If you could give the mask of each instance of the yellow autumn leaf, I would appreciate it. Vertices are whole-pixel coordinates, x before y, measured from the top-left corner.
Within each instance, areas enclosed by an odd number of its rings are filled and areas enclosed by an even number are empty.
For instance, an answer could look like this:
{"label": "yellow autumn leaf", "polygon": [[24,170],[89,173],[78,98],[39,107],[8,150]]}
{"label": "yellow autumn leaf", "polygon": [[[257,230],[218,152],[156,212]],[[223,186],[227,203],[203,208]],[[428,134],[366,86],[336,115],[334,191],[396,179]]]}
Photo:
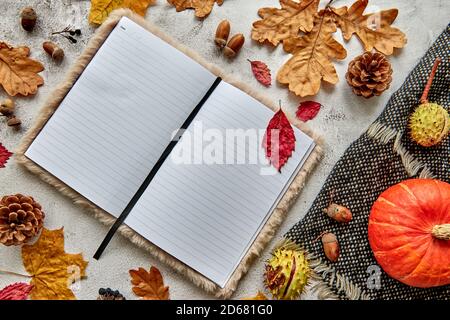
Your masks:
{"label": "yellow autumn leaf", "polygon": [[107,18],[112,11],[119,8],[127,8],[144,17],[149,6],[153,4],[156,0],[91,0],[91,7],[89,15],[89,22],[93,24],[99,25],[103,23]]}
{"label": "yellow autumn leaf", "polygon": [[33,245],[24,245],[22,248],[22,255],[23,263],[25,268],[32,278],[30,285],[34,286],[29,297],[35,300],[75,300],[75,296],[69,287],[73,282],[86,276],[85,272],[88,262],[83,259],[82,254],[67,254],[64,249],[64,233],[62,228],[57,230],[48,230],[44,228],[38,240]]}
{"label": "yellow autumn leaf", "polygon": [[39,86],[43,84],[44,80],[38,73],[44,70],[44,66],[39,62],[29,58],[30,50],[28,47],[19,47],[15,48],[10,46],[4,42],[0,42],[0,84],[10,96],[15,96],[18,94],[25,96],[31,95],[36,93]]}
{"label": "yellow autumn leaf", "polygon": [[356,34],[364,46],[365,51],[370,51],[374,48],[384,54],[389,55],[393,53],[394,48],[401,48],[405,46],[407,41],[405,34],[391,25],[398,15],[398,9],[385,10],[365,15],[363,14],[368,4],[368,0],[358,0],[348,9],[345,7],[333,10],[337,22],[342,31],[345,40],[349,40],[353,34]]}
{"label": "yellow autumn leaf", "polygon": [[258,15],[263,19],[254,22],[251,35],[253,39],[261,43],[268,42],[275,46],[279,45],[279,42],[299,34],[299,31],[308,32],[313,28],[314,17],[317,11],[319,3],[319,0],[304,0],[300,2],[296,2],[292,0],[280,0],[281,9],[275,8],[262,8],[258,10]]}
{"label": "yellow autumn leaf", "polygon": [[336,84],[338,81],[338,76],[335,68],[332,63],[332,59],[344,59],[347,53],[344,47],[331,36],[337,30],[330,9],[324,9],[315,17],[314,26],[310,33],[300,36],[290,38],[283,41],[283,47],[285,51],[294,55],[282,66],[277,75],[278,83],[289,85],[289,90],[297,95],[302,97],[314,95],[319,91],[322,80],[331,84]]}

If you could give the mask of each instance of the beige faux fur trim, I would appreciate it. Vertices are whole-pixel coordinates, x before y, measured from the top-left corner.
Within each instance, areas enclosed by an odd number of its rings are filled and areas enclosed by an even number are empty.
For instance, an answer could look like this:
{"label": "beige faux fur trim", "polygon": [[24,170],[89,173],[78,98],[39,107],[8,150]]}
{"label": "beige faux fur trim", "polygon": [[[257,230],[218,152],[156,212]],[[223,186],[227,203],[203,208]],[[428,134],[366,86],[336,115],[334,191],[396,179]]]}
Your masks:
{"label": "beige faux fur trim", "polygon": [[[63,83],[60,84],[48,98],[41,111],[33,127],[28,131],[15,154],[15,159],[31,171],[39,175],[42,179],[55,187],[61,192],[72,199],[75,203],[86,208],[94,214],[96,218],[110,227],[114,222],[115,218],[99,208],[59,180],[25,157],[24,153],[47,121],[52,115],[109,34],[118,22],[122,16],[126,16],[198,62],[225,81],[239,88],[263,103],[273,110],[277,110],[277,106],[272,99],[261,94],[245,84],[229,76],[217,67],[207,62],[199,55],[173,39],[164,33],[157,27],[126,9],[120,9],[112,13],[106,22],[98,29],[77,61],[68,73]],[[143,248],[188,278],[198,286],[220,298],[229,298],[237,288],[239,281],[249,269],[254,258],[260,255],[265,247],[271,239],[304,185],[308,174],[320,160],[323,152],[321,139],[304,124],[296,119],[290,119],[292,123],[315,140],[317,145],[264,227],[224,288],[220,287],[208,279],[157,247],[125,225],[119,228],[120,233],[137,245]]]}

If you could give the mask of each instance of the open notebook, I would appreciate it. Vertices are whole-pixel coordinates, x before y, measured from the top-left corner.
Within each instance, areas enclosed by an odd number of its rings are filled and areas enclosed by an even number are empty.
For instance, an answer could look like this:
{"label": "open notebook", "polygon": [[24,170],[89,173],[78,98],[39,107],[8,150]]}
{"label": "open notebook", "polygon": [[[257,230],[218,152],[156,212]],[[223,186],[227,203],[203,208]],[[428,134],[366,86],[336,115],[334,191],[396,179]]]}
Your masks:
{"label": "open notebook", "polygon": [[[216,76],[199,64],[125,16],[119,22],[51,117],[25,152],[27,157],[96,205],[117,218],[136,193],[172,139],[172,135],[185,121],[217,80]],[[295,127],[296,144],[295,151],[280,173],[259,156],[257,163],[251,163],[252,138],[245,139],[247,155],[238,148],[239,139],[229,140],[226,129],[264,130],[274,112],[250,96],[222,80],[210,95],[136,203],[125,221],[128,226],[162,249],[222,287],[225,285],[314,147],[312,139]],[[223,157],[217,156],[217,148],[211,148],[223,144]],[[258,139],[258,152],[264,152]],[[198,148],[198,141],[203,141],[203,146]]]}

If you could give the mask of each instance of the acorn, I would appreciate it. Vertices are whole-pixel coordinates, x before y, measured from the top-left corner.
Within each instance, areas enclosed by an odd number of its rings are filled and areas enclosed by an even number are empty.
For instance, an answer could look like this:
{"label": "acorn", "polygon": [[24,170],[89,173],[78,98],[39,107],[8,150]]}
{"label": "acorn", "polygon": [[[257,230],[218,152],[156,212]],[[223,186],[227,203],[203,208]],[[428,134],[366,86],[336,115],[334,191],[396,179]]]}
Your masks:
{"label": "acorn", "polygon": [[337,238],[334,234],[329,232],[325,232],[322,236],[321,239],[324,251],[325,256],[332,262],[336,262],[338,260],[340,253],[340,249],[339,244],[337,240]]}
{"label": "acorn", "polygon": [[215,38],[215,42],[218,47],[222,49],[226,46],[227,42],[230,32],[230,24],[228,20],[223,20],[218,26],[216,30]]}
{"label": "acorn", "polygon": [[22,122],[21,121],[20,119],[15,116],[11,116],[7,121],[7,125],[10,127],[18,128],[20,127]]}
{"label": "acorn", "polygon": [[25,7],[21,12],[21,24],[24,30],[29,31],[29,32],[33,30],[36,24],[37,19],[37,15],[35,11],[32,7]]}
{"label": "acorn", "polygon": [[245,41],[245,36],[244,38],[243,34],[239,33],[239,34],[234,35],[229,41],[224,49],[224,55],[229,58],[236,56],[239,51],[242,47]]}
{"label": "acorn", "polygon": [[351,221],[352,219],[352,215],[351,211],[347,208],[341,205],[339,205],[335,203],[330,203],[328,207],[322,210],[325,213],[331,218],[338,222],[343,223],[347,223]]}
{"label": "acorn", "polygon": [[446,138],[450,129],[450,118],[448,111],[440,105],[436,103],[430,103],[428,100],[428,94],[439,64],[441,61],[438,57],[435,61],[420,101],[421,104],[417,107],[410,117],[408,126],[409,126],[411,140],[424,147],[430,147],[438,144]]}
{"label": "acorn", "polygon": [[9,116],[13,115],[15,109],[15,105],[13,100],[11,99],[5,99],[0,105],[0,114],[2,114],[4,116]]}
{"label": "acorn", "polygon": [[54,43],[50,41],[47,41],[43,43],[43,47],[44,51],[48,53],[54,61],[61,61],[64,57],[64,51]]}

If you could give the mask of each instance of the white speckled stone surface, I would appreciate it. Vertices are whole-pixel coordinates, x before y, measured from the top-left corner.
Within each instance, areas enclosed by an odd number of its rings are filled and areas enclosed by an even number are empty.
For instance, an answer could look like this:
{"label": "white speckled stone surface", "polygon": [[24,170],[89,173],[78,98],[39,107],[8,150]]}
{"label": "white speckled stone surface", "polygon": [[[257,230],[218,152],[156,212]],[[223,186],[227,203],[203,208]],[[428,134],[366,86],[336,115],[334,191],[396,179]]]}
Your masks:
{"label": "white speckled stone surface", "polygon": [[[292,225],[304,216],[333,166],[351,142],[357,138],[380,113],[393,92],[398,89],[410,71],[448,22],[450,2],[445,0],[399,0],[394,2],[385,0],[372,0],[370,10],[386,9],[396,6],[400,13],[394,24],[407,34],[408,45],[390,57],[394,71],[392,87],[381,96],[367,100],[353,95],[345,81],[344,76],[349,61],[362,52],[362,46],[356,38],[352,38],[345,46],[348,52],[347,59],[335,63],[341,81],[335,86],[324,85],[315,99],[325,105],[318,117],[309,124],[326,138],[326,155],[309,180],[306,187],[277,234],[277,238],[284,234]],[[156,266],[162,271],[173,299],[209,299],[213,298],[158,261],[120,236],[115,237],[99,262],[91,258],[107,231],[105,227],[51,187],[10,160],[6,168],[0,169],[0,194],[22,193],[33,195],[42,205],[47,215],[45,225],[51,229],[65,227],[67,252],[82,252],[89,261],[87,272],[88,277],[73,289],[79,299],[95,299],[99,287],[109,287],[120,290],[127,298],[133,299],[128,273],[130,268]],[[26,45],[30,47],[32,56],[43,62],[46,69],[42,74],[45,79],[45,84],[34,98],[16,98],[18,115],[23,121],[22,132],[13,132],[0,120],[0,142],[12,151],[17,146],[23,134],[31,125],[45,98],[62,79],[70,65],[82,50],[95,29],[89,26],[87,20],[90,2],[86,0],[0,0],[0,41],[5,41],[13,45]],[[286,110],[293,113],[300,100],[278,84],[266,89],[259,85],[253,78],[246,58],[264,60],[273,71],[273,75],[288,57],[279,46],[275,49],[258,45],[250,40],[251,23],[257,19],[257,9],[266,6],[278,6],[278,0],[226,0],[221,7],[215,7],[211,15],[204,21],[197,20],[192,11],[177,12],[164,0],[157,0],[157,4],[149,9],[146,17],[178,40],[197,51],[205,58],[270,95],[276,100],[281,99]],[[230,63],[219,55],[212,42],[217,23],[226,18],[232,23],[232,33],[241,32],[248,38],[246,44],[237,59]],[[263,264],[270,254],[270,245],[241,282],[234,298],[252,295],[263,288],[262,280]],[[0,246],[0,269],[20,272],[24,272],[19,248]],[[37,28],[31,33],[24,32],[19,24],[19,15],[21,8],[28,5],[35,7],[39,17]],[[42,42],[48,39],[56,41],[65,49],[66,57],[62,64],[58,65],[51,61],[41,48]],[[82,40],[75,45],[60,37],[50,37],[51,32],[63,29],[68,23],[83,30]],[[0,275],[0,287],[23,279],[7,275]],[[348,5],[353,1],[335,0],[335,6]],[[5,92],[0,88],[0,101],[7,97]],[[339,30],[334,37],[344,44]],[[315,298],[310,294],[305,294],[303,298]]]}

